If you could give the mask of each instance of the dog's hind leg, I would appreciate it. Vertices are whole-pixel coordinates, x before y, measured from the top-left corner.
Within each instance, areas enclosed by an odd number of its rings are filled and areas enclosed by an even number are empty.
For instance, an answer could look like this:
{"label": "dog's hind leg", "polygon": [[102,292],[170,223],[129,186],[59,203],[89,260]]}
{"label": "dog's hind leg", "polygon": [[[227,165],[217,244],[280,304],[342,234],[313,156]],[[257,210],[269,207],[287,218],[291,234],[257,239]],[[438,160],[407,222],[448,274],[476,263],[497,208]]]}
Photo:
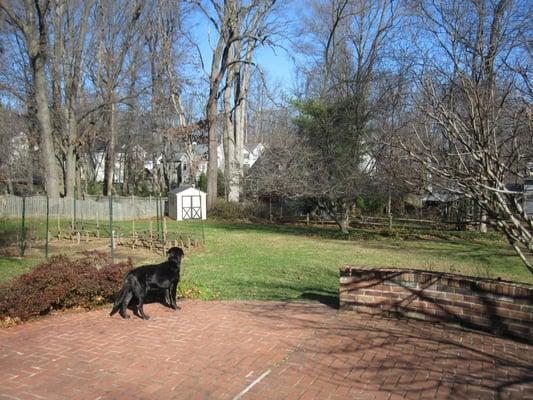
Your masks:
{"label": "dog's hind leg", "polygon": [[143,308],[144,302],[144,298],[143,298],[139,300],[139,303],[137,307],[138,309],[139,315],[140,315],[142,319],[147,320],[150,318],[149,316],[145,314]]}
{"label": "dog's hind leg", "polygon": [[121,289],[113,305],[113,307],[110,313],[110,316],[113,316],[119,309],[119,308],[123,301],[124,297],[124,289]]}
{"label": "dog's hind leg", "polygon": [[136,280],[132,285],[132,291],[138,302],[137,307],[138,312],[141,318],[148,321],[149,317],[144,313],[143,307],[147,293],[148,293],[148,287],[145,285]]}
{"label": "dog's hind leg", "polygon": [[127,307],[133,296],[133,293],[129,290],[128,289],[124,296],[123,300],[120,306],[120,310],[119,312],[122,318],[127,319],[130,317],[127,314]]}

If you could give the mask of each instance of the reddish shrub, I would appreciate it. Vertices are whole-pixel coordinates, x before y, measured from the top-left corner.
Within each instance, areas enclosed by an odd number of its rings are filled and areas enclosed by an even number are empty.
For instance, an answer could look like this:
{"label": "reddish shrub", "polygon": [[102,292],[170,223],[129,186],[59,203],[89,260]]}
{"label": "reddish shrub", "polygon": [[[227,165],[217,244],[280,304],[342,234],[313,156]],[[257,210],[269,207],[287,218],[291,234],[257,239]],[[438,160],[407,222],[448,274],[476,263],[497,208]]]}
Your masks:
{"label": "reddish shrub", "polygon": [[55,309],[64,309],[78,306],[88,308],[113,299],[114,294],[120,289],[126,272],[132,268],[131,262],[111,264],[105,255],[98,252],[86,254],[81,258],[71,258],[64,256],[56,256],[41,264],[31,272],[16,278],[6,285],[0,286],[0,318],[18,318],[25,320],[31,317],[45,314]]}

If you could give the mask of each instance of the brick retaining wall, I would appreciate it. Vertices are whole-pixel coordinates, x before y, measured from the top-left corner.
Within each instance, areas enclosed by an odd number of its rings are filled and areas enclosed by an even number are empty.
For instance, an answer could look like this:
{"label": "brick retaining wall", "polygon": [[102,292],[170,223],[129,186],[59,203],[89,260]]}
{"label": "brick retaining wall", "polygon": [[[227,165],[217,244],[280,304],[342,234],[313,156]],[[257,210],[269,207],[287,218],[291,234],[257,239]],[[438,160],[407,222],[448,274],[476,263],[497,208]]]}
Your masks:
{"label": "brick retaining wall", "polygon": [[449,322],[476,329],[516,338],[528,342],[533,343],[533,286],[433,272],[399,269],[383,269],[346,267],[340,270],[340,308],[353,310],[366,313],[391,315],[442,322]]}

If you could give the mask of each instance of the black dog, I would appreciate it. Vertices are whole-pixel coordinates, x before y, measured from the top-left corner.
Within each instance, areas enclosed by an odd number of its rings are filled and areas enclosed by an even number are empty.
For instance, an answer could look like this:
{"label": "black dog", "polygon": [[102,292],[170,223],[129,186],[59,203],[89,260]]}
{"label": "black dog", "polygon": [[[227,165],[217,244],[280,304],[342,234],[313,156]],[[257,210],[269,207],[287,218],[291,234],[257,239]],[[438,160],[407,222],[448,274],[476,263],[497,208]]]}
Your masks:
{"label": "black dog", "polygon": [[118,310],[122,318],[129,318],[126,312],[128,305],[134,296],[137,301],[137,309],[140,317],[146,320],[150,318],[144,313],[143,307],[147,293],[151,290],[164,290],[167,303],[175,310],[179,308],[176,303],[176,291],[180,278],[180,268],[181,260],[184,256],[183,250],[177,247],[173,247],[167,251],[168,261],[162,263],[157,265],[148,265],[139,267],[132,270],[127,274],[122,288],[110,314],[112,317]]}

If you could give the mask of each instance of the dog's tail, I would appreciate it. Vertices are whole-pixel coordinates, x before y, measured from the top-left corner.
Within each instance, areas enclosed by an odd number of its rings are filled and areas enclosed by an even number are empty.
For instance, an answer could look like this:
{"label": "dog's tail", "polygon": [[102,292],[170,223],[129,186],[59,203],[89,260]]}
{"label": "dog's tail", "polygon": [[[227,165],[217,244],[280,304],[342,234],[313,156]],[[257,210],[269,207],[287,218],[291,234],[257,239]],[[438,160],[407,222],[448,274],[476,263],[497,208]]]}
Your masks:
{"label": "dog's tail", "polygon": [[124,285],[120,291],[115,301],[112,309],[110,313],[110,316],[113,316],[119,309],[121,305],[125,298],[127,290],[126,289],[126,285]]}

